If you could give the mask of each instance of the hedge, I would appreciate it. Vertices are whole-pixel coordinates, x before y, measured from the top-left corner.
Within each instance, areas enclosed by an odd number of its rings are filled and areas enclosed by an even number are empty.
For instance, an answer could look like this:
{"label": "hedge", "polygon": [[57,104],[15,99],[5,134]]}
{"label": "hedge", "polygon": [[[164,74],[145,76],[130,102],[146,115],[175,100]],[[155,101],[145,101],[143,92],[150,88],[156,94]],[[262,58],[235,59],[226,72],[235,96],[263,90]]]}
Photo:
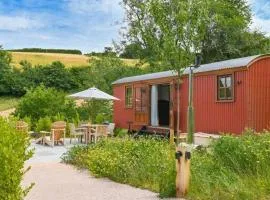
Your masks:
{"label": "hedge", "polygon": [[2,118],[0,118],[0,159],[1,163],[0,168],[0,200],[20,200],[24,197],[31,187],[25,188],[21,187],[21,182],[23,178],[24,172],[24,162],[29,159],[32,155],[32,151],[29,151],[28,148],[30,143],[27,133],[20,132],[16,130],[12,125]]}

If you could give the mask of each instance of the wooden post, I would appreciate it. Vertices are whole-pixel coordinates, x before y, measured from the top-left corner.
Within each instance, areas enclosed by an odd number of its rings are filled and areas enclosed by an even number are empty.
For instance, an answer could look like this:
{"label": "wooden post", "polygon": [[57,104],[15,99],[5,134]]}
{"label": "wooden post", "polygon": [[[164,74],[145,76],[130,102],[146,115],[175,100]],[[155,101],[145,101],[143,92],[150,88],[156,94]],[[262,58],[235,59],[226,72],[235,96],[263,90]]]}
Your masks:
{"label": "wooden post", "polygon": [[174,129],[170,129],[170,144],[174,144]]}
{"label": "wooden post", "polygon": [[183,197],[187,194],[189,186],[190,174],[190,152],[188,151],[186,146],[180,146],[176,147],[176,173],[177,171],[176,178],[176,197],[179,198]]}

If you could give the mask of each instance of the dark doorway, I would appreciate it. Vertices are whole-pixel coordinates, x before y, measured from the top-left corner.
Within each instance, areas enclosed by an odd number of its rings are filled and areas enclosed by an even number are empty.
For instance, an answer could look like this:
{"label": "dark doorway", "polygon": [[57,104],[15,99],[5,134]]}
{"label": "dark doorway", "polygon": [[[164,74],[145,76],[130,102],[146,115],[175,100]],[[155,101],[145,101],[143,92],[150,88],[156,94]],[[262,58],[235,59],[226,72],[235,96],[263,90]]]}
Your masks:
{"label": "dark doorway", "polygon": [[158,85],[158,109],[159,125],[161,126],[165,126],[165,127],[169,126],[170,120],[170,87],[169,85],[161,84],[163,85]]}

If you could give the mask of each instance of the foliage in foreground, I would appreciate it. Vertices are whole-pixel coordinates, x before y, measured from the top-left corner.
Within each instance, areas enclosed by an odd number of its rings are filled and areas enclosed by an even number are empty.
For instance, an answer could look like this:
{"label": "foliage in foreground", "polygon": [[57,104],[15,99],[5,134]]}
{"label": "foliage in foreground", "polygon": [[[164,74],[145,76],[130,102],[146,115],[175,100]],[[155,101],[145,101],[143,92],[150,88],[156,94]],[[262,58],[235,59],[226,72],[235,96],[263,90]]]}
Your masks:
{"label": "foliage in foreground", "polygon": [[172,196],[175,192],[175,171],[174,167],[175,163],[174,158],[174,149],[165,141],[150,139],[140,139],[136,140],[127,138],[121,139],[115,138],[101,141],[95,145],[90,145],[87,147],[74,147],[63,157],[63,161],[85,168],[89,169],[91,173],[98,177],[108,177],[113,180],[118,182],[125,183],[138,187],[145,188],[158,192],[163,196]]}
{"label": "foliage in foreground", "polygon": [[[238,199],[248,200],[259,199],[270,199],[270,193],[270,133],[266,132],[260,135],[250,132],[246,132],[243,136],[239,137],[231,136],[224,136],[220,140],[216,141],[206,150],[196,150],[192,153],[191,170],[191,183],[189,193],[187,198],[192,199]],[[161,196],[171,196],[175,194],[175,170],[174,149],[166,141],[160,141],[144,139],[137,140],[131,139],[116,139],[110,139],[99,142],[96,146],[92,145],[87,147],[73,147],[63,159],[65,162],[89,169],[95,175],[99,177],[106,177],[119,182],[125,183],[159,192]]]}
{"label": "foliage in foreground", "polygon": [[0,169],[0,200],[21,200],[25,196],[27,192],[30,188],[25,188],[27,189],[22,188],[21,183],[23,176],[24,172],[23,170],[24,166],[24,162],[30,158],[33,152],[27,150],[29,144],[29,139],[26,133],[16,131],[11,125],[4,120],[5,119],[0,118],[0,158],[1,162]]}
{"label": "foliage in foreground", "polygon": [[268,132],[261,135],[256,135],[251,132],[247,132],[242,137],[226,136],[215,142],[209,152],[203,152],[203,151],[194,153],[192,161],[192,175],[190,195],[191,199],[246,199],[270,199],[270,167],[270,133]]}

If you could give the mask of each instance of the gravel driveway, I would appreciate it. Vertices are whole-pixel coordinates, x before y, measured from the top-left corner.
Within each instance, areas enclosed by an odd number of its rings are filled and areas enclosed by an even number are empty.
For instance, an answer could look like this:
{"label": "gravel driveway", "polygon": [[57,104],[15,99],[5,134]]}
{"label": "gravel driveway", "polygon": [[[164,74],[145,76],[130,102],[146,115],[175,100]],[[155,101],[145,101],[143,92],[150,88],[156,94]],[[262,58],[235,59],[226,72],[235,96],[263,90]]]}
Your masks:
{"label": "gravel driveway", "polygon": [[35,185],[25,199],[28,200],[100,200],[107,200],[122,199],[126,200],[139,199],[158,199],[158,195],[152,192],[132,187],[127,185],[116,183],[107,179],[101,178],[97,179],[92,176],[86,171],[80,171],[71,166],[60,163],[60,156],[71,146],[63,147],[56,147],[52,148],[34,144],[31,146],[35,147],[35,155],[26,163],[26,167],[30,165],[32,169],[28,172],[27,172],[24,178],[23,185],[28,185],[34,181]]}

